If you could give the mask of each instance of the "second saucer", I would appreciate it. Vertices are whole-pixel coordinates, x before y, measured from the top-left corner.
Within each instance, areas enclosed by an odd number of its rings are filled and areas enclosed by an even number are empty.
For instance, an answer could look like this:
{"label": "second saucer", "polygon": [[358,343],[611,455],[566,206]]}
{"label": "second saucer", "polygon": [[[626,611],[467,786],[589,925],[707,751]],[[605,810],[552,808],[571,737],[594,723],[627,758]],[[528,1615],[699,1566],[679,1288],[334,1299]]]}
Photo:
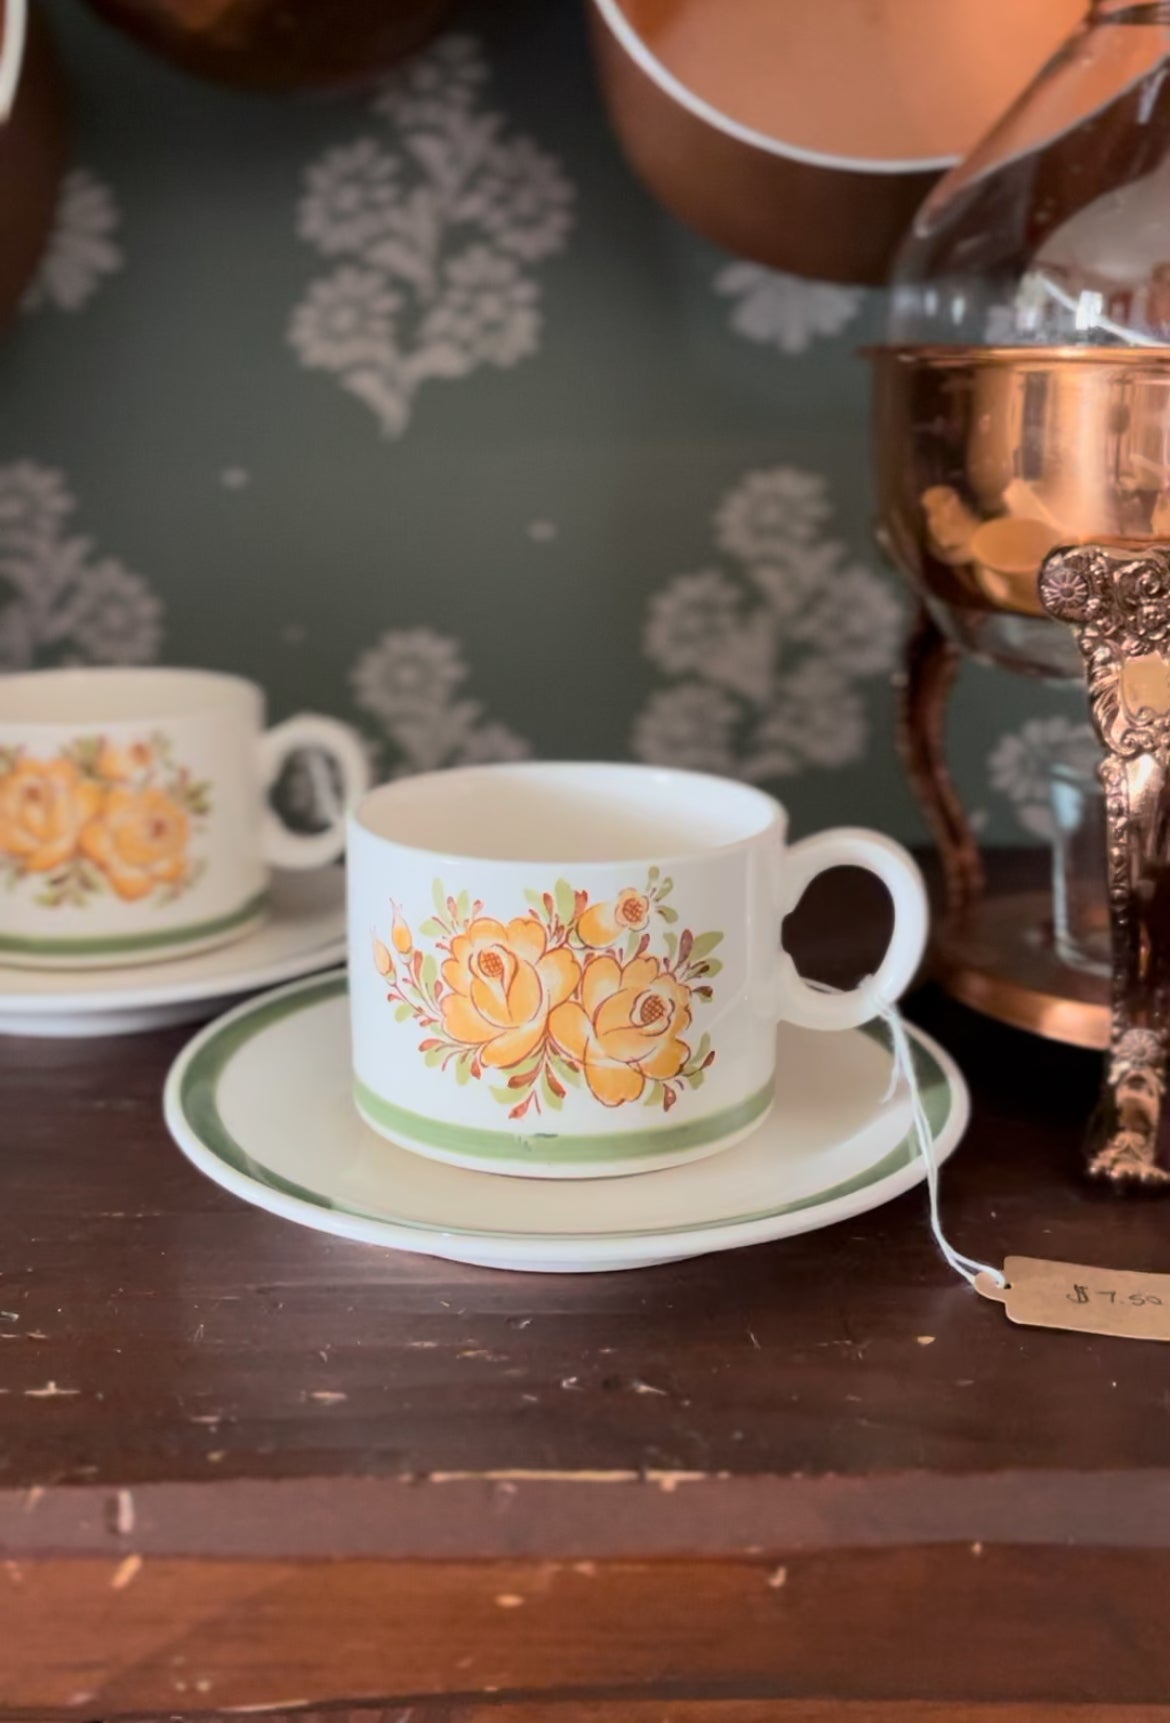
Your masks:
{"label": "second saucer", "polygon": [[336,965],[345,955],[344,874],[339,866],[329,866],[301,874],[277,873],[272,880],[269,919],[236,942],[203,953],[144,966],[83,971],[41,971],[0,964],[0,1034],[40,1037],[99,1037],[139,1032],[214,1017],[242,995]]}

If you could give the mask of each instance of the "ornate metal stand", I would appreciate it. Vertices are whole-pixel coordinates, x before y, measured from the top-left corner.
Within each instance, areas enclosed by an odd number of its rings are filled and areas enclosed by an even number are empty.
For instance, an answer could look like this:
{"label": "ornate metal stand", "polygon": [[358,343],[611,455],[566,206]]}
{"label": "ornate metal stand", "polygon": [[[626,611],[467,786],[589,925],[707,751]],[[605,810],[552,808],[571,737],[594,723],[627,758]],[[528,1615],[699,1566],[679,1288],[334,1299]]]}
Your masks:
{"label": "ornate metal stand", "polygon": [[984,870],[975,837],[946,764],[945,713],[961,662],[960,650],[946,639],[925,603],[920,602],[907,644],[904,667],[900,683],[899,748],[913,790],[931,827],[943,870],[947,912],[960,913],[981,897],[984,887]]}
{"label": "ornate metal stand", "polygon": [[1110,1054],[1100,1105],[1090,1128],[1090,1173],[1120,1186],[1168,1187],[1170,1175],[1158,1162],[1158,1144],[1170,1043],[1170,556],[1170,548],[1085,546],[1054,551],[1045,559],[1040,576],[1040,596],[1049,614],[1073,627],[1084,661],[1093,723],[1105,753],[1099,769],[1105,793],[1108,834],[1108,873],[1113,960]]}

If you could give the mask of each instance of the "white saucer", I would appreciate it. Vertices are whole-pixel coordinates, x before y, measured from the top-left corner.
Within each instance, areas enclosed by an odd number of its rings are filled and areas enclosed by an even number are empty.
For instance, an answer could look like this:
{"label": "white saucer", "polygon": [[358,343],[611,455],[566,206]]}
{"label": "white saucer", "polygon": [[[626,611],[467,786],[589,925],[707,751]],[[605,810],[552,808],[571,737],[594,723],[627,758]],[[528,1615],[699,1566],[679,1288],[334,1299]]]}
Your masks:
{"label": "white saucer", "polygon": [[331,866],[302,873],[284,872],[273,876],[268,919],[247,935],[211,951],[148,965],[70,971],[44,971],[0,965],[0,1034],[45,1037],[89,1037],[121,1035],[204,1019],[217,1014],[243,994],[333,966],[346,955],[344,870]]}
{"label": "white saucer", "polygon": [[[887,1202],[922,1181],[925,1167],[908,1129],[910,1110],[905,1089],[885,1100],[891,1058],[877,1030],[830,1034],[780,1027],[777,1101],[768,1119],[741,1144],[704,1160],[620,1178],[567,1181],[505,1177],[429,1161],[382,1138],[360,1120],[351,1098],[346,976],[336,973],[289,986],[242,1005],[198,1034],[174,1063],[165,1086],[165,1115],[171,1134],[193,1164],[236,1195],[277,1215],[344,1237],[488,1267],[568,1272],[628,1269],[785,1237],[833,1224]],[[930,1038],[910,1028],[921,1090],[939,1161],[952,1151],[967,1124],[970,1097],[954,1062]]]}

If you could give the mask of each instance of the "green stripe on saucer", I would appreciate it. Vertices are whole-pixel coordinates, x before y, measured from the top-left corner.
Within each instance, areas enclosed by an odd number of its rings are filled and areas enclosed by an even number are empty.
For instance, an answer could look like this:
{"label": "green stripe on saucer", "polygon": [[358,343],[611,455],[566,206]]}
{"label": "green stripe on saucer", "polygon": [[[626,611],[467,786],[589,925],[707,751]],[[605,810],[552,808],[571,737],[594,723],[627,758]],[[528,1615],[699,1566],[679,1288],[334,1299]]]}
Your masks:
{"label": "green stripe on saucer", "polygon": [[[227,1166],[269,1188],[319,1210],[334,1210],[363,1220],[405,1227],[421,1234],[500,1239],[515,1237],[553,1241],[654,1237],[715,1231],[814,1209],[856,1193],[905,1168],[920,1157],[913,1130],[879,1159],[832,1185],[795,1199],[779,1199],[760,1208],[677,1225],[608,1230],[600,1236],[568,1227],[545,1233],[515,1233],[502,1228],[475,1229],[436,1225],[373,1208],[356,1207],[299,1184],[260,1162],[235,1138],[220,1112],[219,1087],[230,1065],[244,1047],[285,1018],[343,999],[348,990],[345,973],[334,973],[285,988],[275,997],[261,997],[221,1025],[213,1025],[184,1071],[179,1090],[179,1111],[200,1144]],[[912,1050],[921,1097],[933,1139],[937,1140],[952,1112],[956,1098],[946,1074],[929,1047],[912,1038]],[[887,1038],[880,1023],[866,1024],[860,1032],[884,1046]],[[322,1156],[329,1154],[329,1143],[321,1143]]]}

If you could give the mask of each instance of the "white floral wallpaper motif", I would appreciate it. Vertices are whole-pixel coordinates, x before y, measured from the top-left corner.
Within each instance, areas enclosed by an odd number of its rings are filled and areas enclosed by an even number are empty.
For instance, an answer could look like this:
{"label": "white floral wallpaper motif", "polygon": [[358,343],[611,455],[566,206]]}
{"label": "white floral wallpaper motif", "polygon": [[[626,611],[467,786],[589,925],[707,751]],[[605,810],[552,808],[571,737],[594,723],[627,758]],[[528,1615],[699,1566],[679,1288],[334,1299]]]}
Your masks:
{"label": "white floral wallpaper motif", "polygon": [[725,264],[714,277],[715,292],[734,301],[728,325],[736,333],[792,356],[805,352],[818,337],[836,336],[860,313],[865,297],[863,290],[810,280],[769,269],[754,263],[742,261]]}
{"label": "white floral wallpaper motif", "polygon": [[720,502],[713,517],[713,538],[723,561],[673,579],[650,600],[642,641],[647,659],[671,684],[652,693],[634,723],[633,752],[648,761],[728,773],[754,781],[791,777],[809,767],[836,768],[860,759],[869,740],[866,704],[859,683],[893,668],[901,638],[902,610],[891,586],[824,533],[831,514],[825,478],[791,466],[749,472]]}
{"label": "white floral wallpaper motif", "polygon": [[99,289],[105,278],[124,268],[124,256],[117,237],[122,217],[112,189],[88,168],[78,167],[68,171],[62,180],[50,239],[22,305],[28,311],[49,307],[71,313],[82,309]]}
{"label": "white floral wallpaper motif", "polygon": [[459,642],[428,628],[385,632],[376,644],[359,658],[350,676],[356,707],[376,720],[391,748],[385,764],[394,776],[444,767],[523,758],[531,752],[528,743],[502,723],[485,719],[482,704],[461,694],[469,674]]}
{"label": "white floral wallpaper motif", "polygon": [[489,66],[475,38],[451,34],[388,80],[372,107],[385,129],[329,150],[309,167],[297,216],[297,233],[335,265],[312,280],[289,321],[289,339],[303,366],[329,371],[372,411],[384,436],[400,437],[410,424],[415,395],[427,381],[460,379],[483,366],[509,368],[538,352],[543,327],[542,290],[535,266],[564,248],[572,224],[574,191],[556,158],[511,129],[505,115],[482,105]]}
{"label": "white floral wallpaper motif", "polygon": [[1051,805],[1051,768],[1059,761],[1095,759],[1098,751],[1091,724],[1059,714],[1026,720],[1018,730],[1001,736],[988,756],[988,776],[991,787],[1011,803],[1019,825],[1032,839],[1049,840],[1055,833]]}
{"label": "white floral wallpaper motif", "polygon": [[91,539],[70,532],[70,518],[78,507],[59,470],[26,461],[0,467],[0,669],[18,669],[55,663],[140,663],[156,658],[162,634],[163,606],[146,582],[113,557],[96,555]]}

